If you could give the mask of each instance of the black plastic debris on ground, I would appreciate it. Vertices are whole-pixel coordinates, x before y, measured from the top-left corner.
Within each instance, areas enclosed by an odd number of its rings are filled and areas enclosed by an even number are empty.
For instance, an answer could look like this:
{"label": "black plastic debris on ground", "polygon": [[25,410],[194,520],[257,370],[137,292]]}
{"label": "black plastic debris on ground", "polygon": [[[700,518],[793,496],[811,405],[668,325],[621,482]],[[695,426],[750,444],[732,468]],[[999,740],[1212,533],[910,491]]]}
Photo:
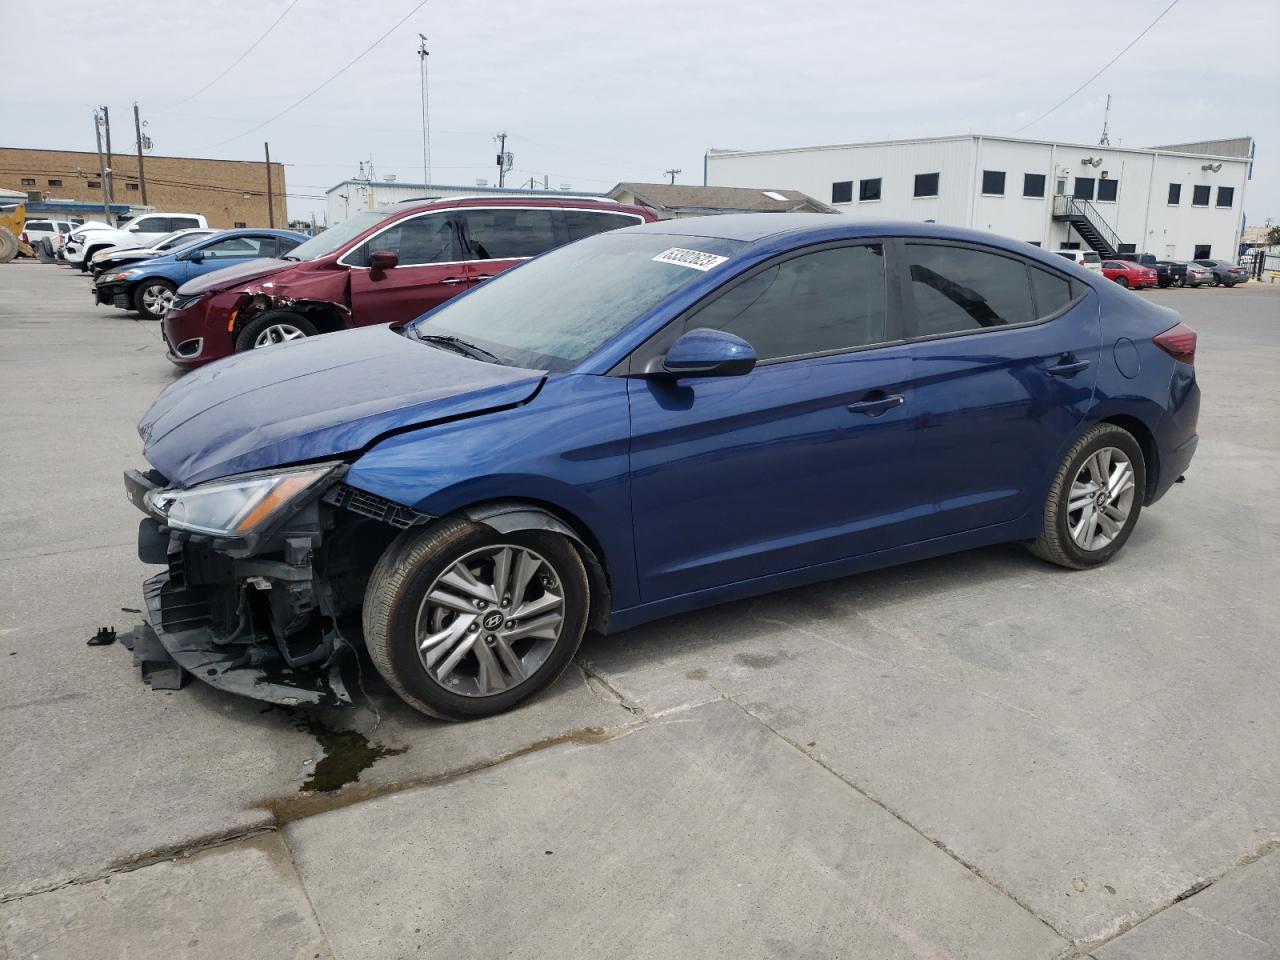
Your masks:
{"label": "black plastic debris on ground", "polygon": [[117,635],[114,628],[100,627],[95,634],[87,641],[87,645],[92,646],[104,646],[112,644],[116,641]]}
{"label": "black plastic debris on ground", "polygon": [[142,680],[154,690],[180,690],[185,682],[186,674],[182,667],[175,661],[164,647],[150,624],[142,623],[122,637],[122,644],[132,651],[135,663],[139,668]]}

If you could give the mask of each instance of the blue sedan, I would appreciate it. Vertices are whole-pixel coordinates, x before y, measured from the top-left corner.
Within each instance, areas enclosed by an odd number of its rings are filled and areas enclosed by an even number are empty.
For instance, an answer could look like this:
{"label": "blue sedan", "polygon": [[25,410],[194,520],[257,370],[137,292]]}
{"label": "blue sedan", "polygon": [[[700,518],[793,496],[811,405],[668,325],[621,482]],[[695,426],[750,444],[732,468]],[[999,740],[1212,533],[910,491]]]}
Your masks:
{"label": "blue sedan", "polygon": [[178,288],[189,279],[253,259],[281,257],[309,237],[297,231],[257,228],[223,231],[203,238],[160,257],[129,265],[124,269],[105,272],[96,279],[94,289],[96,302],[135,310],[149,319],[160,320]]}
{"label": "blue sedan", "polygon": [[250,696],[293,703],[349,703],[349,647],[362,642],[391,688],[419,711],[451,720],[496,714],[547,686],[569,663],[587,627],[607,633],[710,604],[1004,541],[1023,541],[1043,560],[1076,570],[1108,562],[1126,543],[1143,509],[1159,501],[1188,467],[1197,445],[1196,334],[1172,312],[1030,245],[978,232],[920,223],[872,223],[835,216],[770,214],[667,221],[598,235],[556,250],[485,283],[402,328],[373,327],[260,349],[217,362],[166,388],[139,425],[151,469],[126,474],[126,490],[143,512],[139,555],[169,569],[146,582],[145,643],[210,684]]}

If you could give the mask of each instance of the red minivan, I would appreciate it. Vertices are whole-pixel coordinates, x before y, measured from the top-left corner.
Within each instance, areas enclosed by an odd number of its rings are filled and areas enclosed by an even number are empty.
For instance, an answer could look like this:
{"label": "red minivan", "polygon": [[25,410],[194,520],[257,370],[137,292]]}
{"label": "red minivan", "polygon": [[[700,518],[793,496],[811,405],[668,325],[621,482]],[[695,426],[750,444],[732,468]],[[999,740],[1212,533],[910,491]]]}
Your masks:
{"label": "red minivan", "polygon": [[525,198],[470,197],[412,201],[360,213],[292,249],[284,259],[261,259],[205,275],[180,287],[162,321],[168,359],[181,366],[197,366],[239,351],[361,325],[407,322],[484,280],[543,252],[590,235],[657,219],[650,211],[605,199],[537,196]]}

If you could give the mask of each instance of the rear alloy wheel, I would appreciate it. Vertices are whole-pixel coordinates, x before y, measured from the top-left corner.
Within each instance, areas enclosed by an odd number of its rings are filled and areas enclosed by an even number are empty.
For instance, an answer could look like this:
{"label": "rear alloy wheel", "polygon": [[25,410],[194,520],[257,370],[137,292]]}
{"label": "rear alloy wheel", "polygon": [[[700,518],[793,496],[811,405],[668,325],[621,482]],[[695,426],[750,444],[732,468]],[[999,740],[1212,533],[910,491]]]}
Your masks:
{"label": "rear alloy wheel", "polygon": [[1129,285],[1128,279],[1122,276],[1116,278],[1115,282],[1121,286],[1127,288]]}
{"label": "rear alloy wheel", "polygon": [[237,335],[235,341],[235,351],[240,352],[297,340],[316,335],[318,331],[312,322],[300,314],[286,310],[270,310],[254,318],[243,327]]}
{"label": "rear alloy wheel", "polygon": [[1104,423],[1091,428],[1074,444],[1061,463],[1046,499],[1041,534],[1029,547],[1041,559],[1074,569],[1082,569],[1104,563],[1117,553],[1127,540],[1140,514],[1146,485],[1145,462],[1141,448],[1130,432],[1114,424]]}
{"label": "rear alloy wheel", "polygon": [[384,678],[404,700],[422,712],[445,720],[463,720],[501,713],[551,684],[570,662],[585,632],[589,590],[585,569],[575,547],[561,535],[542,531],[520,531],[502,535],[486,526],[458,519],[407,533],[389,547],[370,576],[363,608],[364,635],[371,658]]}
{"label": "rear alloy wheel", "polygon": [[147,319],[160,320],[173,299],[177,287],[167,280],[147,279],[137,285],[133,297],[135,309]]}

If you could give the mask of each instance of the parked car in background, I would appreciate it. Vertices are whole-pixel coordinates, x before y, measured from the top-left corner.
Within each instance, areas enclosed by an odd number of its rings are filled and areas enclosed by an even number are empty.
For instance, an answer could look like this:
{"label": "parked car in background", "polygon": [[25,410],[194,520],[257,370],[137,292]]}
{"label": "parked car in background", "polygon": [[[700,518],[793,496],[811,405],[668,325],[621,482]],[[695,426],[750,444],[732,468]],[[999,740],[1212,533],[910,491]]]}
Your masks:
{"label": "parked car in background", "polygon": [[181,365],[198,365],[245,350],[347,328],[378,323],[404,323],[501,272],[543,252],[593,234],[656,219],[649,211],[603,199],[571,198],[472,198],[411,201],[360,213],[300,245],[286,258],[290,263],[253,264],[207,276],[181,287],[162,324],[170,360]]}
{"label": "parked car in background", "polygon": [[1162,288],[1179,285],[1178,281],[1184,278],[1186,271],[1175,265],[1175,261],[1159,260],[1151,253],[1117,253],[1113,259],[1136,263],[1150,268],[1156,271],[1158,286]]}
{"label": "parked car in background", "polygon": [[1071,261],[1084,268],[1096,272],[1101,272],[1101,258],[1095,251],[1074,249],[1059,249],[1051,252],[1057,255]]}
{"label": "parked car in background", "polygon": [[96,302],[124,309],[133,309],[150,319],[161,319],[176,290],[188,280],[237,264],[280,257],[287,254],[308,237],[296,231],[265,229],[240,229],[220,232],[197,242],[180,247],[169,254],[135,263],[121,270],[105,272],[96,280],[94,291]]}
{"label": "parked car in background", "polygon": [[63,260],[70,264],[78,264],[84,259],[84,248],[89,236],[95,233],[114,230],[115,228],[105,223],[97,221],[87,221],[73,229],[66,239],[62,251]]}
{"label": "parked car in background", "polygon": [[69,221],[45,219],[29,219],[24,222],[22,230],[23,240],[33,247],[40,244],[42,240],[49,239],[54,252],[60,251],[74,228]]}
{"label": "parked car in background", "polygon": [[1249,274],[1246,268],[1222,260],[1208,259],[1199,259],[1194,262],[1209,270],[1213,277],[1213,285],[1231,287],[1237,284],[1248,282]]}
{"label": "parked car in background", "polygon": [[125,474],[127,495],[147,515],[138,531],[140,559],[169,567],[143,586],[147,617],[160,645],[201,681],[248,696],[297,704],[351,703],[341,668],[353,652],[346,638],[360,634],[375,666],[407,704],[454,721],[503,712],[545,688],[568,666],[588,626],[605,634],[694,608],[998,542],[1027,542],[1041,559],[1076,570],[1104,564],[1126,545],[1142,510],[1160,500],[1188,468],[1197,445],[1196,335],[1172,310],[1136,299],[1093,274],[1021,242],[965,229],[807,214],[757,214],[672,220],[590,236],[504,274],[400,329],[386,325],[257,350],[183,377],[163,391],[138,425],[150,469]]}
{"label": "parked car in background", "polygon": [[1120,285],[1136,290],[1151,287],[1156,287],[1158,283],[1158,275],[1154,268],[1123,260],[1108,260],[1102,262],[1101,267],[1102,273],[1105,278],[1113,281]]}
{"label": "parked car in background", "polygon": [[1193,261],[1178,261],[1185,269],[1185,276],[1184,285],[1191,287],[1198,287],[1204,285],[1211,285],[1214,281],[1212,271]]}
{"label": "parked car in background", "polygon": [[120,227],[97,230],[89,234],[74,260],[67,258],[80,265],[82,270],[87,271],[92,257],[98,250],[111,246],[124,247],[147,247],[177,230],[193,228],[209,228],[204,216],[198,214],[176,213],[154,213],[139,216],[123,223]]}
{"label": "parked car in background", "polygon": [[124,264],[151,259],[163,255],[201,239],[211,236],[218,232],[210,229],[184,229],[170,234],[149,247],[107,247],[94,254],[90,266],[90,271],[96,277],[109,270],[118,269]]}

